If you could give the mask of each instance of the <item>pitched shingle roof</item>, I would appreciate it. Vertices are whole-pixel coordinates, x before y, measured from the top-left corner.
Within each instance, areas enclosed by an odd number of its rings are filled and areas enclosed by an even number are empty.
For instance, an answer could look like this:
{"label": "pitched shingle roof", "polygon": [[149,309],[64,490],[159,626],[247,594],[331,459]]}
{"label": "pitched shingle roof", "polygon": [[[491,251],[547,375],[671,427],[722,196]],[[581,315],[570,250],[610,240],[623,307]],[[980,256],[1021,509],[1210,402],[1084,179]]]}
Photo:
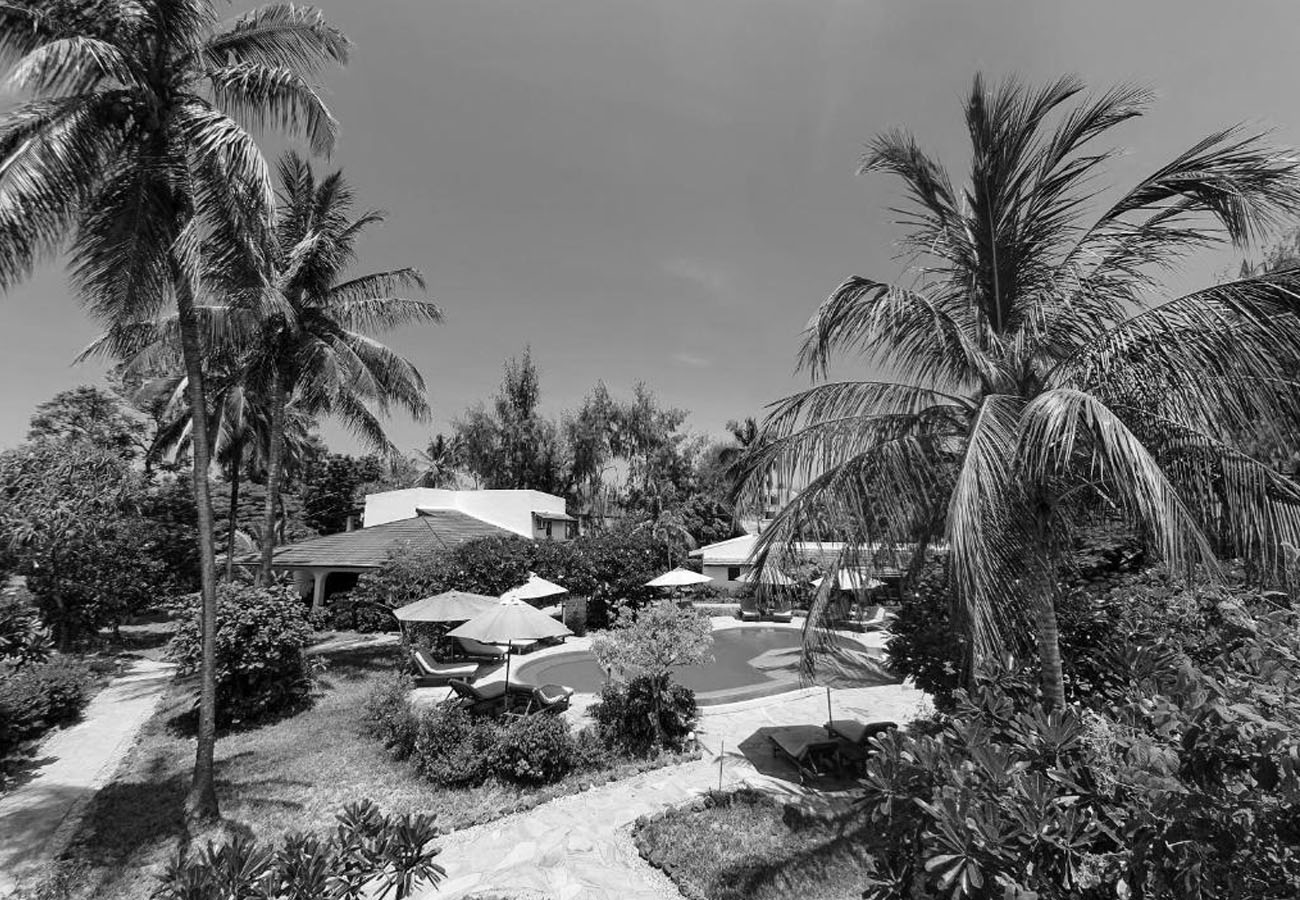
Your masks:
{"label": "pitched shingle roof", "polygon": [[[383,565],[393,551],[405,548],[420,554],[450,549],[469,541],[487,537],[518,537],[514,533],[456,510],[431,510],[415,517],[307,540],[278,549],[274,555],[274,566],[278,568],[312,567],[375,568]],[[244,564],[256,563],[255,555],[239,561]]]}

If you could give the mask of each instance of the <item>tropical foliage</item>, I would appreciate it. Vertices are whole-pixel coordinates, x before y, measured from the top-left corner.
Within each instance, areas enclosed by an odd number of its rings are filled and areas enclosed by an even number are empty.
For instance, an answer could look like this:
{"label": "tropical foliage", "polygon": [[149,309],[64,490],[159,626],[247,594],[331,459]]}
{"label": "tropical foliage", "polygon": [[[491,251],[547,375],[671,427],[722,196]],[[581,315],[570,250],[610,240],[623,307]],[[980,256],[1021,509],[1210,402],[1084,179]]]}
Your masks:
{"label": "tropical foliage", "polygon": [[271,845],[241,836],[218,846],[212,844],[175,856],[161,875],[155,896],[163,900],[208,900],[216,896],[259,897],[268,900],[296,900],[308,897],[327,897],[349,900],[374,897],[378,900],[405,900],[424,888],[435,887],[445,876],[445,869],[435,861],[440,850],[433,842],[439,832],[433,817],[421,814],[387,815],[370,801],[361,801],[345,807],[336,817],[337,825],[323,836],[292,834]]}
{"label": "tropical foliage", "polygon": [[[1299,397],[1291,385],[1300,352],[1299,282],[1293,269],[1216,285],[1156,303],[1161,276],[1191,253],[1227,240],[1243,244],[1290,213],[1300,201],[1300,179],[1294,158],[1235,128],[1210,135],[1115,197],[1097,187],[1116,151],[1099,145],[1116,126],[1142,115],[1151,97],[1145,90],[1122,86],[1085,98],[1080,81],[1066,77],[1035,90],[1013,81],[993,86],[977,76],[964,105],[972,155],[969,178],[962,186],[905,131],[884,132],[868,147],[861,170],[896,175],[905,189],[901,246],[910,270],[902,284],[853,275],[820,306],[805,331],[798,364],[819,383],[776,404],[745,464],[745,500],[756,506],[772,472],[806,486],[779,514],[760,544],[775,561],[798,539],[846,541],[845,565],[855,565],[881,545],[946,542],[949,579],[961,610],[956,622],[978,658],[989,659],[1035,635],[1047,702],[1059,706],[1065,700],[1055,610],[1055,569],[1076,522],[1102,510],[1116,511],[1148,537],[1151,548],[1174,569],[1217,568],[1218,557],[1248,556],[1263,576],[1283,573],[1285,545],[1300,546],[1300,487],[1246,454],[1233,438],[1260,421],[1295,421]],[[879,380],[827,380],[833,361],[847,354],[885,376]],[[814,624],[829,601],[829,587],[813,605]]]}
{"label": "tropical foliage", "polygon": [[[207,410],[199,320],[196,310],[208,234],[245,233],[270,223],[273,194],[270,172],[249,131],[272,127],[307,139],[318,152],[332,147],[336,124],[311,82],[326,66],[346,60],[347,39],[310,8],[287,4],[261,6],[221,26],[212,0],[138,4],[57,2],[52,4],[18,0],[0,7],[0,58],[12,84],[32,97],[7,111],[0,128],[0,288],[10,288],[46,256],[65,246],[76,291],[93,316],[115,327],[145,321],[174,303],[192,409]],[[194,429],[193,468],[206,646],[194,787],[187,807],[194,820],[217,815],[212,769],[216,722],[211,639],[215,633],[215,565],[207,471],[210,459],[207,429]]]}
{"label": "tropical foliage", "polygon": [[22,575],[59,647],[65,650],[102,627],[120,625],[126,618],[157,606],[174,594],[193,589],[193,565],[187,565],[191,547],[173,545],[192,535],[192,529],[165,521],[165,490],[149,486],[117,451],[83,443],[46,440],[0,453],[0,540],[13,558],[16,572]]}

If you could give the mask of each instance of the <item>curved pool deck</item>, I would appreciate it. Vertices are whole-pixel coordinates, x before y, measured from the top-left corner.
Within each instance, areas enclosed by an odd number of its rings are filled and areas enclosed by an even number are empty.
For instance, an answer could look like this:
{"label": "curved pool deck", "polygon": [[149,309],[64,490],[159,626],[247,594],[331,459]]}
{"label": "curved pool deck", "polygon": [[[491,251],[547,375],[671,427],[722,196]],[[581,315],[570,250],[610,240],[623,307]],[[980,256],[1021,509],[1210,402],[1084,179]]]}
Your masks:
{"label": "curved pool deck", "polygon": [[[763,672],[755,669],[756,678],[752,683],[715,690],[697,691],[696,700],[701,707],[717,709],[758,699],[808,690],[808,686],[800,681],[796,674],[785,671]],[[536,681],[529,674],[530,670],[536,671],[544,663],[576,662],[590,658],[591,636],[568,638],[564,643],[512,658],[511,680]],[[797,618],[790,623],[743,622],[732,617],[711,617],[713,632],[739,630],[787,630],[797,633],[802,631],[804,620]],[[837,632],[837,636],[847,644],[856,645],[866,652],[875,655],[883,651],[886,636],[878,633]],[[482,685],[505,679],[505,670],[502,665],[481,677],[478,683]],[[575,706],[584,707],[596,698],[594,692],[579,690],[575,696]]]}

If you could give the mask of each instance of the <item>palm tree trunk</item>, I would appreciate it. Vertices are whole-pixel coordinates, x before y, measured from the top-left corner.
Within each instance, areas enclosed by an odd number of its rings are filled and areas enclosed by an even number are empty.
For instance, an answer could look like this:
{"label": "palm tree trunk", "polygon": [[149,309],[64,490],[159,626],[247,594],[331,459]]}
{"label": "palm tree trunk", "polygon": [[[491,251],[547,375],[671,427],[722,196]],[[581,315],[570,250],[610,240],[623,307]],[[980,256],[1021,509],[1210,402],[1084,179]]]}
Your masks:
{"label": "palm tree trunk", "polygon": [[270,419],[265,508],[262,532],[261,562],[257,582],[264,587],[271,583],[273,554],[275,545],[276,523],[281,477],[286,394],[279,370],[273,372],[270,390]]}
{"label": "palm tree trunk", "polygon": [[201,622],[202,644],[200,703],[196,754],[192,785],[185,804],[187,820],[195,824],[217,820],[219,813],[214,778],[214,755],[216,735],[215,645],[216,629],[216,575],[213,533],[213,514],[208,478],[210,458],[210,436],[206,421],[208,413],[203,376],[203,360],[190,282],[179,266],[174,266],[173,277],[176,287],[177,312],[192,415],[196,421],[191,430],[192,479],[197,518],[201,585]]}
{"label": "palm tree trunk", "polygon": [[243,445],[239,440],[234,447],[234,455],[231,463],[230,478],[231,482],[230,495],[230,506],[228,518],[228,525],[226,567],[225,577],[227,582],[233,582],[234,568],[235,544],[238,516],[238,507]]}
{"label": "palm tree trunk", "polygon": [[1064,690],[1062,660],[1060,650],[1058,624],[1054,606],[1053,594],[1049,584],[1045,590],[1041,589],[1036,600],[1035,619],[1041,670],[1041,687],[1045,706],[1050,709],[1063,709],[1066,703]]}

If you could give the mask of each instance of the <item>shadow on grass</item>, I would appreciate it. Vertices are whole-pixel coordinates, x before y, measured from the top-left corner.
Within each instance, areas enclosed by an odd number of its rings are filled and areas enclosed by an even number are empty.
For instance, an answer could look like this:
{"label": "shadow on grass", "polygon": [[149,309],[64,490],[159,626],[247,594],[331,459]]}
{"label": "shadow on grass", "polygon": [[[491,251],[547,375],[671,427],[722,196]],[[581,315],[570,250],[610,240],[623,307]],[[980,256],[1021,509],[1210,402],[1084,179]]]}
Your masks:
{"label": "shadow on grass", "polygon": [[762,897],[789,897],[822,896],[816,886],[836,886],[833,895],[858,896],[863,888],[871,856],[864,849],[869,840],[868,825],[857,825],[837,833],[827,830],[828,841],[788,854],[766,854],[726,866],[717,872],[710,896],[723,900]]}

